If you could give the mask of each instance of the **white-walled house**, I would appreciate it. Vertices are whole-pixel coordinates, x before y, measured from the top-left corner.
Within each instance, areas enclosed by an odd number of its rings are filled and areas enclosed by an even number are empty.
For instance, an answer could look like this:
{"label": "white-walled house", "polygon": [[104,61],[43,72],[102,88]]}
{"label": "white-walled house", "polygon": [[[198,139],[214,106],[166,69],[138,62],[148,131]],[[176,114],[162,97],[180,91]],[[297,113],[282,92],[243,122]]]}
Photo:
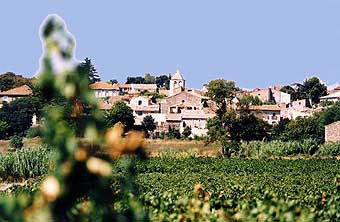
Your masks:
{"label": "white-walled house", "polygon": [[320,97],[320,101],[324,101],[339,102],[340,100],[340,91],[336,92],[335,92],[326,96]]}
{"label": "white-walled house", "polygon": [[16,99],[33,95],[33,91],[32,90],[29,86],[25,85],[18,87],[6,91],[0,92],[0,97],[1,103],[4,102],[10,103]]}
{"label": "white-walled house", "polygon": [[[18,87],[6,91],[0,92],[0,108],[2,107],[2,103],[5,102],[9,103],[15,100],[20,98],[32,96],[33,95],[33,91],[32,90],[29,86],[25,85]],[[37,126],[39,123],[39,121],[36,115],[34,114],[32,118],[32,126]]]}
{"label": "white-walled house", "polygon": [[118,96],[119,94],[119,88],[117,84],[113,84],[113,85],[109,83],[103,82],[95,82],[89,86],[94,92],[96,98],[102,98],[114,96]]}

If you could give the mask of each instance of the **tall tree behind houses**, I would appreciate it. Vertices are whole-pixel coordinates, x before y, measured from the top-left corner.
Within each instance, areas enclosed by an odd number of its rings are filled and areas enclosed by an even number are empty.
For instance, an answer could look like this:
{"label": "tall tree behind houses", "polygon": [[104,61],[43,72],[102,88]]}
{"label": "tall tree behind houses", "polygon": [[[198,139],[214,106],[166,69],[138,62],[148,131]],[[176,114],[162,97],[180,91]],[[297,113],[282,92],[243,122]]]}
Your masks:
{"label": "tall tree behind houses", "polygon": [[84,61],[80,64],[80,68],[81,72],[84,72],[88,74],[89,82],[90,84],[101,81],[100,76],[99,76],[97,71],[93,64],[92,65],[91,58],[90,60],[87,56]]}

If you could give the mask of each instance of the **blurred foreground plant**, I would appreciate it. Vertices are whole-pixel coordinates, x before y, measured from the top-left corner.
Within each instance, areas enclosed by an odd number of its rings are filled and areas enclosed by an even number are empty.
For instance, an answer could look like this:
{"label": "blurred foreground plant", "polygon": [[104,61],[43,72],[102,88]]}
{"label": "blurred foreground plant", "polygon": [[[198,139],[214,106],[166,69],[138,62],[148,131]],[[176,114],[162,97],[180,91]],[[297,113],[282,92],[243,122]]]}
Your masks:
{"label": "blurred foreground plant", "polygon": [[[144,134],[134,131],[128,133],[126,137],[122,139],[123,131],[121,125],[117,125],[106,132],[105,126],[101,112],[97,108],[97,102],[89,87],[88,75],[79,65],[73,56],[75,45],[72,35],[68,32],[64,23],[58,16],[49,16],[43,25],[41,32],[44,50],[38,82],[41,92],[46,102],[52,101],[60,97],[63,103],[50,103],[45,109],[43,129],[43,139],[46,144],[56,149],[56,170],[42,182],[40,191],[32,196],[23,196],[0,201],[0,221],[113,221],[117,220],[121,221],[136,220],[133,213],[126,215],[118,215],[114,210],[114,193],[111,188],[112,179],[112,171],[109,157],[116,158],[126,153],[134,153],[141,150]],[[146,219],[140,209],[136,209],[139,213],[138,221]],[[108,157],[102,154],[109,153]]]}

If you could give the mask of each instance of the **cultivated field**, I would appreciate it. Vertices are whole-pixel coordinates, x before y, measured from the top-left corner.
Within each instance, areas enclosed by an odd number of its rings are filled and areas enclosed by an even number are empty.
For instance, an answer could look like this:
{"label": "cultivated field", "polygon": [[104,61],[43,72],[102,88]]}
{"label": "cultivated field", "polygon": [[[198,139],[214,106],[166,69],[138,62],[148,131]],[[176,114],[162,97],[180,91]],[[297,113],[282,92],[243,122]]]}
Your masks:
{"label": "cultivated field", "polygon": [[[244,159],[236,158],[228,159],[216,157],[206,157],[184,152],[164,152],[159,155],[145,160],[137,160],[125,157],[112,161],[113,174],[112,189],[116,196],[114,206],[117,211],[125,214],[131,204],[126,202],[127,193],[135,211],[140,213],[135,218],[147,217],[152,221],[296,221],[338,221],[340,217],[340,181],[336,182],[336,178],[340,173],[340,162],[334,158],[322,159],[317,158],[293,160],[269,160]],[[23,192],[31,193],[37,191],[43,178],[54,168],[53,161],[54,151],[45,147],[41,148],[34,148],[0,155],[0,175],[3,181],[1,186],[3,190],[0,195],[16,195]],[[168,142],[162,149],[168,150],[172,143]],[[190,142],[187,147],[199,146],[195,142]],[[180,142],[178,140],[175,150],[181,149]],[[154,153],[157,145],[152,148]]]}

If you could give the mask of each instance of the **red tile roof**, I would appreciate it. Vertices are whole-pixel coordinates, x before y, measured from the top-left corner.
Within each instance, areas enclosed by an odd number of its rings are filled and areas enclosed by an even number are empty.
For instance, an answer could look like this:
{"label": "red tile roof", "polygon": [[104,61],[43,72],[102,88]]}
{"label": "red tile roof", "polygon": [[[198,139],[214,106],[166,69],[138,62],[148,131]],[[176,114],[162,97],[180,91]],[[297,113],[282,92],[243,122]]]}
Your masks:
{"label": "red tile roof", "polygon": [[94,90],[100,90],[98,89],[105,90],[119,90],[119,88],[117,84],[114,84],[114,85],[104,82],[96,82],[92,84],[91,83],[90,88]]}
{"label": "red tile roof", "polygon": [[33,94],[33,93],[32,89],[28,86],[27,85],[23,85],[23,86],[18,87],[2,92],[0,92],[0,96],[28,96]]}

